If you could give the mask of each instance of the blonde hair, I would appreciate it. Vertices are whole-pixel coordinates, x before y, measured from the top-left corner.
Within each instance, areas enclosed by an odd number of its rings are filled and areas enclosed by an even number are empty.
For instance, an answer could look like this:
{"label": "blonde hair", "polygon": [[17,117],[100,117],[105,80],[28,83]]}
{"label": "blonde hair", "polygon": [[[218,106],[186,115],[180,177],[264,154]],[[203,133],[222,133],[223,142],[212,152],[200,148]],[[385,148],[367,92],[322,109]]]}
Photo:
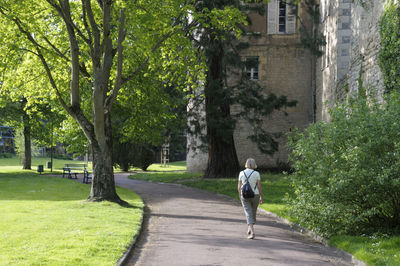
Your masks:
{"label": "blonde hair", "polygon": [[245,168],[252,169],[256,169],[257,167],[255,160],[252,158],[248,158],[245,164]]}

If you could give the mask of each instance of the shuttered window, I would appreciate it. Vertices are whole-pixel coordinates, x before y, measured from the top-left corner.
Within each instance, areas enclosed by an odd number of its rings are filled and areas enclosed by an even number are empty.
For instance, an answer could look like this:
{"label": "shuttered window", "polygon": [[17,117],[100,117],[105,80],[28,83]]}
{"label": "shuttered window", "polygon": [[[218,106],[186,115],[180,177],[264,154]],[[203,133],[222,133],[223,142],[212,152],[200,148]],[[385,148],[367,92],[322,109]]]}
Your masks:
{"label": "shuttered window", "polygon": [[268,5],[268,9],[267,14],[268,17],[267,22],[268,23],[267,28],[267,34],[296,34],[296,16],[293,12],[295,11],[292,6],[286,3],[286,1],[275,0],[271,0]]}

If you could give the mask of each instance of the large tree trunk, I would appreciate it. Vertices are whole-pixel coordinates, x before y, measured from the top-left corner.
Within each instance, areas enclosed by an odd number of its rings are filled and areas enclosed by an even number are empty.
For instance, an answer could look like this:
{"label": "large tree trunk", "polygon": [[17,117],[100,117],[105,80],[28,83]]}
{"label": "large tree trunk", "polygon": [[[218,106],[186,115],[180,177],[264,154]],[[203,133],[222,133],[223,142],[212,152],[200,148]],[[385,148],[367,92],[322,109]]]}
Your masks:
{"label": "large tree trunk", "polygon": [[111,155],[109,151],[104,151],[96,145],[92,145],[93,157],[93,177],[90,195],[89,198],[90,201],[99,201],[106,200],[121,203],[122,202],[116,192],[115,187],[114,175],[113,170],[112,163],[112,159]]}
{"label": "large tree trunk", "polygon": [[234,122],[231,117],[230,110],[230,95],[227,95],[228,91],[224,89],[223,55],[224,51],[223,44],[219,43],[213,47],[218,47],[208,59],[208,64],[209,68],[205,85],[206,105],[207,138],[208,140],[208,159],[207,168],[205,174],[205,178],[213,178],[232,177],[238,174],[239,169],[239,165],[236,152],[233,135],[234,131]]}
{"label": "large tree trunk", "polygon": [[24,127],[23,131],[24,139],[24,152],[22,160],[23,165],[23,169],[31,169],[31,129],[29,121],[29,117],[25,112],[23,115],[23,121]]}
{"label": "large tree trunk", "polygon": [[233,177],[237,175],[239,171],[239,165],[233,138],[233,136],[230,137],[230,139],[222,138],[218,136],[218,133],[214,132],[209,134],[208,147],[208,159],[207,168],[205,174],[205,178],[214,178]]}
{"label": "large tree trunk", "polygon": [[91,141],[92,145],[93,157],[93,176],[91,190],[90,195],[88,200],[93,201],[100,201],[105,200],[119,203],[120,204],[127,204],[126,202],[120,199],[116,192],[115,185],[114,175],[113,171],[112,148],[112,131],[111,118],[109,114],[104,114],[104,140],[100,140]]}

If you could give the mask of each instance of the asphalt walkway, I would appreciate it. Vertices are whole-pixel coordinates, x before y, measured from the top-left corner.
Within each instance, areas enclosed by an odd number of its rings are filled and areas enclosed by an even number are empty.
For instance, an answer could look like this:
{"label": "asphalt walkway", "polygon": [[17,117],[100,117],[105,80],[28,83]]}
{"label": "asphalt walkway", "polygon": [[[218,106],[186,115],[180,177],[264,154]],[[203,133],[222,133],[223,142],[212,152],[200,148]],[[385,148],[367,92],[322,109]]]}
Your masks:
{"label": "asphalt walkway", "polygon": [[128,179],[126,174],[115,174],[116,185],[128,188],[140,195],[144,200],[146,204],[144,227],[132,253],[127,260],[127,265],[141,265],[145,266],[162,265],[186,266],[199,265],[353,265],[348,258],[302,234],[293,230],[287,225],[267,214],[258,213],[258,219],[255,228],[256,238],[248,241],[246,233],[247,229],[243,210],[239,202],[225,196],[176,184],[153,183]]}

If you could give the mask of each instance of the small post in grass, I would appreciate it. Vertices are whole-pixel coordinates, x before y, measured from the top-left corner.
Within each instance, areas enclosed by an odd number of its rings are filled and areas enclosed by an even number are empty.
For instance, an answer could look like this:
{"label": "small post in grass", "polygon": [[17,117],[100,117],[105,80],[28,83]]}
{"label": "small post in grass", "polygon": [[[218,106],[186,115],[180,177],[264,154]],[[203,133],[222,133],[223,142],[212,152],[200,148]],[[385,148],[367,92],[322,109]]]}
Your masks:
{"label": "small post in grass", "polygon": [[43,165],[38,165],[37,167],[37,171],[39,172],[40,175],[44,170],[44,169]]}

